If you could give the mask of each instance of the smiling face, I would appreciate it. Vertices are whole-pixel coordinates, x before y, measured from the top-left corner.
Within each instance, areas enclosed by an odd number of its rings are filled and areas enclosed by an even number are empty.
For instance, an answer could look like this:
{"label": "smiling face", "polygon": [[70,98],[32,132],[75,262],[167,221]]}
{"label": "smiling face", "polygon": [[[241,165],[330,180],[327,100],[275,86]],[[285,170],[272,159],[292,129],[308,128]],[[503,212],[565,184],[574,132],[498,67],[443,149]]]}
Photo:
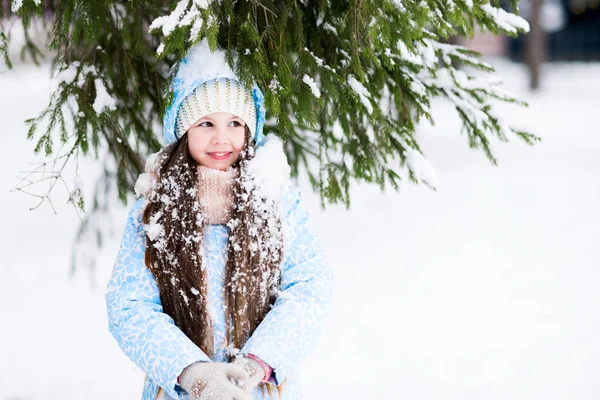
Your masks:
{"label": "smiling face", "polygon": [[217,112],[206,115],[194,123],[187,131],[189,151],[191,155],[199,164],[209,168],[221,170],[226,170],[239,159],[241,150],[243,149],[245,142],[246,132],[245,122],[239,117],[227,112]]}

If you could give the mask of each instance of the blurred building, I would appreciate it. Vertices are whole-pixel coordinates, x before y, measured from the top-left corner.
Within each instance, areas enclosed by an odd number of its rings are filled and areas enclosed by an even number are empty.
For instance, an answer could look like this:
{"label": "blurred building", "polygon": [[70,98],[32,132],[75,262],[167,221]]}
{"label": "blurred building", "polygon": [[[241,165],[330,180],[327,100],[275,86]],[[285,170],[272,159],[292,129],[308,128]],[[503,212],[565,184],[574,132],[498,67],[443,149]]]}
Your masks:
{"label": "blurred building", "polygon": [[[600,60],[600,0],[545,0],[543,5],[541,19],[543,28],[546,34],[546,61],[589,61]],[[461,44],[487,55],[495,56],[506,55],[516,61],[525,61],[527,35],[523,34],[516,38],[497,36],[488,32],[477,32],[474,38],[461,40]],[[519,3],[520,14],[524,19],[529,19],[530,0],[524,0]]]}

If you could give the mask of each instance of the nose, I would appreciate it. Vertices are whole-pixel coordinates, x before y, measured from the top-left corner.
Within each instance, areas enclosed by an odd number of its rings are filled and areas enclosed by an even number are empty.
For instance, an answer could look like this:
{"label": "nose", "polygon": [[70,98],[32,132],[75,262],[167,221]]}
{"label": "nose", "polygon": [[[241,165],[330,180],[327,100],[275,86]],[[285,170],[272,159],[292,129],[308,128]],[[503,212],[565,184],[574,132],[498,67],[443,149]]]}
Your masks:
{"label": "nose", "polygon": [[215,145],[216,145],[229,142],[228,141],[228,137],[227,132],[227,128],[220,125],[213,130],[213,135],[211,139],[211,143]]}

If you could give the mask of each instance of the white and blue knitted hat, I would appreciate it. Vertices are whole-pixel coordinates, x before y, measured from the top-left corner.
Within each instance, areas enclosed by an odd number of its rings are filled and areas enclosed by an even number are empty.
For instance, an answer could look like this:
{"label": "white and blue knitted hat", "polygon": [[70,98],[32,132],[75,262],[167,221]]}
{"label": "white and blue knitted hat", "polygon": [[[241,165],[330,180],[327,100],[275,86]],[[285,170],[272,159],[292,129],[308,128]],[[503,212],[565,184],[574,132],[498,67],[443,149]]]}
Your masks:
{"label": "white and blue knitted hat", "polygon": [[248,126],[253,134],[256,130],[256,122],[257,118],[255,106],[251,91],[238,81],[230,78],[220,78],[203,83],[186,96],[179,107],[175,127],[175,135],[179,140],[191,126],[202,117],[215,112],[228,112],[241,118]]}
{"label": "white and blue knitted hat", "polygon": [[[163,145],[168,145],[179,140],[182,134],[198,119],[211,112],[226,111],[236,115],[243,119],[252,131],[255,146],[260,147],[265,141],[263,130],[265,119],[264,97],[262,92],[254,82],[250,93],[250,97],[252,101],[248,103],[246,88],[241,89],[242,84],[237,76],[227,64],[224,50],[219,49],[213,53],[209,48],[207,41],[204,39],[190,48],[184,58],[173,67],[174,74],[169,86],[174,96],[166,110],[163,120]],[[253,119],[247,104],[253,105],[254,110]],[[214,99],[214,103],[204,104],[205,99]],[[227,95],[227,82],[229,82],[230,95]],[[237,105],[238,99],[243,101],[242,105]],[[237,56],[234,52],[234,65],[237,60]],[[216,90],[219,90],[219,96],[216,96]],[[185,109],[180,113],[181,105]],[[181,113],[181,122],[178,121]],[[226,88],[222,93],[221,88]],[[219,104],[215,103],[219,98]]]}

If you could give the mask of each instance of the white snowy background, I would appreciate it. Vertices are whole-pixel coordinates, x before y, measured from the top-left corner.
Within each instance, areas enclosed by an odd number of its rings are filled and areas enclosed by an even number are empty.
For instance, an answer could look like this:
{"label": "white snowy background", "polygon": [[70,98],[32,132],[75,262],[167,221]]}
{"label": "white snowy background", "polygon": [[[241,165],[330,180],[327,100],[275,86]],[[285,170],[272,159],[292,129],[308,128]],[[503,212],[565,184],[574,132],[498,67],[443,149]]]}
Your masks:
{"label": "white snowy background", "polygon": [[[523,67],[500,59],[490,60],[505,79],[505,87],[530,103],[529,109],[505,104],[499,108],[509,123],[542,136],[544,141],[532,148],[519,141],[508,144],[493,142],[500,166],[493,167],[481,152],[469,149],[454,110],[441,100],[435,104],[436,127],[423,123],[419,128],[420,141],[437,174],[438,192],[406,182],[400,193],[381,193],[377,187],[355,186],[352,190],[352,209],[334,205],[324,211],[304,179],[301,183],[315,228],[324,242],[327,258],[338,279],[335,302],[321,340],[301,369],[306,399],[525,399],[597,399],[600,395],[600,306],[600,245],[600,64],[561,64],[544,66],[544,89],[535,95],[527,91],[527,76]],[[56,216],[47,203],[31,212],[38,199],[10,191],[17,183],[18,171],[31,169],[33,143],[25,141],[25,119],[37,115],[47,104],[50,89],[49,68],[18,64],[13,71],[0,73],[0,107],[2,143],[0,162],[1,249],[0,400],[139,399],[144,375],[120,350],[108,330],[103,290],[111,272],[127,210],[119,210],[110,222],[115,234],[95,257],[97,268],[93,271],[82,268],[69,278],[72,239],[79,221],[58,188],[55,196]],[[83,166],[83,186],[90,189],[94,174]]]}

